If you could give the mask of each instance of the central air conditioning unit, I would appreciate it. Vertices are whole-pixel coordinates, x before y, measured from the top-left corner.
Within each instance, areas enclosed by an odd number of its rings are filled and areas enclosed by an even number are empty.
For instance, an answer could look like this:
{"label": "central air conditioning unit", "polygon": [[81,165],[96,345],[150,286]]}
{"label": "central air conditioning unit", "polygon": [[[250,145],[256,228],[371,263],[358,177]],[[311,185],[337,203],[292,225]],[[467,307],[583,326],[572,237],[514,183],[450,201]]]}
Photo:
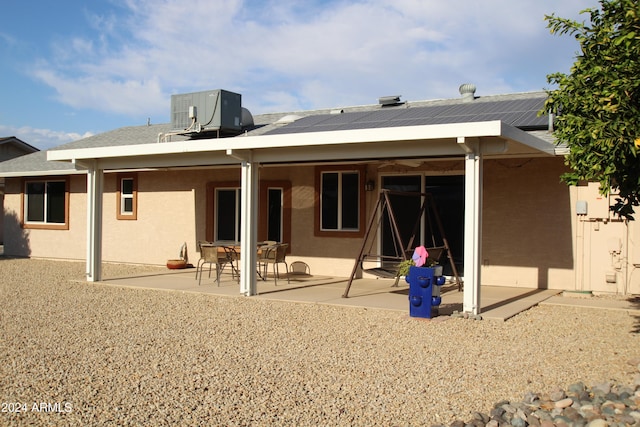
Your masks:
{"label": "central air conditioning unit", "polygon": [[208,132],[217,132],[218,136],[225,135],[239,135],[242,130],[242,117],[241,94],[219,89],[206,91],[173,95],[171,97],[171,123],[173,132],[191,135],[205,133],[204,137],[209,137]]}

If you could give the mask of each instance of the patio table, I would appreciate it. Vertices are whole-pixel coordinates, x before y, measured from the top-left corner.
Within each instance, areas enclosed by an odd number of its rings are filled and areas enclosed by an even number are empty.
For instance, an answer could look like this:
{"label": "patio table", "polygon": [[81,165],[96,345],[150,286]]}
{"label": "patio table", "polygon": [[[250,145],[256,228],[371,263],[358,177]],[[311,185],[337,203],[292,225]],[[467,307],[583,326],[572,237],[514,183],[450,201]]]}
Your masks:
{"label": "patio table", "polygon": [[[221,248],[226,254],[226,256],[232,268],[232,278],[236,273],[239,281],[240,273],[236,263],[240,258],[240,253],[241,243],[237,241],[227,240],[219,240],[217,241],[209,242],[210,245]],[[257,251],[258,259],[262,251],[262,247],[269,245],[271,241],[262,241],[257,243]],[[257,275],[263,280],[267,280],[260,272],[259,264],[256,267]]]}

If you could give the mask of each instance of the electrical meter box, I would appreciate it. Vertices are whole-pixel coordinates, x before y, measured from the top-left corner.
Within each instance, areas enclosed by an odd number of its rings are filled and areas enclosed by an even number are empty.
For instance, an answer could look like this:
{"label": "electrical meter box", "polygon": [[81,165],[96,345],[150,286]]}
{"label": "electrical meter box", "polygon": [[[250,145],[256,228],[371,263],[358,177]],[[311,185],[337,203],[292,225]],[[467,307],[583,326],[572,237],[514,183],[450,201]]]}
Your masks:
{"label": "electrical meter box", "polygon": [[221,89],[206,91],[171,95],[171,123],[173,131],[182,131],[186,133],[203,133],[215,131],[222,133],[234,135],[241,133],[242,127],[242,116],[241,95]]}

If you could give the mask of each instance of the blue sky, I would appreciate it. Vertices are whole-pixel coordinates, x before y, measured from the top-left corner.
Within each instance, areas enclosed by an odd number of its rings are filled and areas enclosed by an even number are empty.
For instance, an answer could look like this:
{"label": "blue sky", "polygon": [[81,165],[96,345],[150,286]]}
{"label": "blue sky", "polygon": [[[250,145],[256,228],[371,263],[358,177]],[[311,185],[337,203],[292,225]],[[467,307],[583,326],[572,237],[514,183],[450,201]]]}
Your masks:
{"label": "blue sky", "polygon": [[570,36],[551,36],[544,20],[545,13],[582,20],[581,9],[598,6],[596,1],[574,0],[551,1],[537,0],[308,0],[69,0],[61,1],[38,0],[5,2],[2,8],[3,24],[0,28],[0,136],[15,136],[41,149],[124,126],[169,122],[170,94],[222,88],[242,94],[243,103],[253,114],[376,103],[380,96],[401,95],[405,101],[457,97],[459,85],[468,81],[477,85],[477,96],[546,89],[546,75],[557,71],[568,72],[579,47]]}

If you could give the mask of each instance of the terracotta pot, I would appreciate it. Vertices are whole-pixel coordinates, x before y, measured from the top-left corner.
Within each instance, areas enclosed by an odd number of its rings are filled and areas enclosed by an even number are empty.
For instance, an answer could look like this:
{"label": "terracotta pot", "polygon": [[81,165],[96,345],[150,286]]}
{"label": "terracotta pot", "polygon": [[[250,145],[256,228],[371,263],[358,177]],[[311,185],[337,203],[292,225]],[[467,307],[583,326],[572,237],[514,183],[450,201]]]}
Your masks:
{"label": "terracotta pot", "polygon": [[185,260],[183,259],[175,259],[171,260],[168,260],[166,264],[167,268],[170,269],[182,269],[186,268],[187,264]]}

